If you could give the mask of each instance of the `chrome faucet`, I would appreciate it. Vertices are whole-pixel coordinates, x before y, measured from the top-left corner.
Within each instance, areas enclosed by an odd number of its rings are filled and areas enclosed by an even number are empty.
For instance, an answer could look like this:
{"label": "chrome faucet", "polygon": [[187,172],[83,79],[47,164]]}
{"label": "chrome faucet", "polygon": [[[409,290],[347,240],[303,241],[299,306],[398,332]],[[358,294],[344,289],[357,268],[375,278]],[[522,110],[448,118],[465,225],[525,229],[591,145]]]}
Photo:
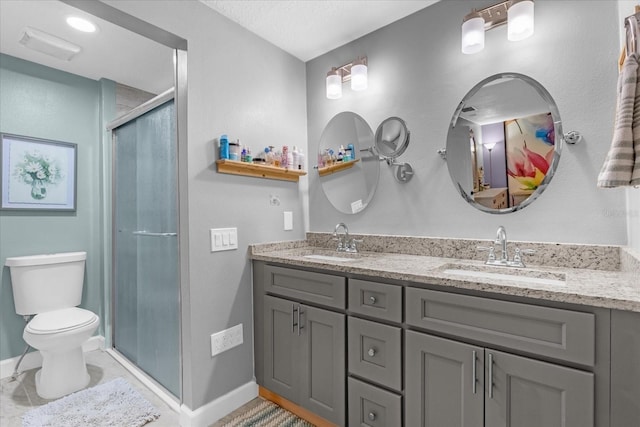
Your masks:
{"label": "chrome faucet", "polygon": [[[343,223],[340,223],[335,226],[334,233],[334,240],[337,240],[338,242],[336,250],[339,252],[358,253],[357,243],[361,243],[363,240],[358,240],[354,238],[350,238],[347,225]],[[344,230],[344,234],[340,235],[339,232],[341,228]]]}
{"label": "chrome faucet", "polygon": [[[335,226],[334,233],[334,240],[338,241],[337,251],[342,252],[347,251],[347,249],[350,245],[348,228],[345,223],[339,223]],[[344,233],[341,237],[338,233],[341,227],[344,231]]]}
{"label": "chrome faucet", "polygon": [[496,233],[496,239],[494,240],[493,245],[500,245],[501,257],[498,259],[495,254],[495,246],[491,246],[487,247],[478,245],[477,250],[489,251],[489,255],[485,264],[497,266],[518,267],[526,267],[522,259],[522,255],[530,255],[536,252],[535,250],[527,249],[522,250],[518,248],[515,249],[515,254],[513,260],[509,260],[507,246],[507,234],[504,226],[499,226]]}
{"label": "chrome faucet", "polygon": [[495,244],[499,244],[501,247],[501,257],[499,261],[504,262],[508,262],[507,241],[507,235],[506,230],[504,226],[500,226],[497,230]]}

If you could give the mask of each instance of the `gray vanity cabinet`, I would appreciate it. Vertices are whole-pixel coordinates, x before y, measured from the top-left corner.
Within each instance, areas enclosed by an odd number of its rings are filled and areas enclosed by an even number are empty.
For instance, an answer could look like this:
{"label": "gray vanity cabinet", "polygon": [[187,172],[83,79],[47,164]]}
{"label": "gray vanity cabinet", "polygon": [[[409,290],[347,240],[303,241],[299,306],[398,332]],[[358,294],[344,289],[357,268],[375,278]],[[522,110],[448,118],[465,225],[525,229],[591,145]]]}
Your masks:
{"label": "gray vanity cabinet", "polygon": [[595,359],[595,320],[593,314],[408,287],[406,291],[406,323],[432,333],[440,333],[484,343],[475,346],[410,330],[406,332],[405,375],[406,388],[405,392],[407,425],[414,426],[561,427],[594,427],[595,384],[593,373],[495,350],[491,346],[497,346],[519,352],[592,366]]}
{"label": "gray vanity cabinet", "polygon": [[594,425],[594,376],[590,373],[497,351],[411,331],[406,331],[406,388],[405,393],[407,426],[487,427],[588,427]]}
{"label": "gray vanity cabinet", "polygon": [[482,388],[482,381],[484,361],[484,352],[483,348],[412,331],[406,331],[405,340],[405,409],[406,425],[414,427],[484,427],[484,394]]}
{"label": "gray vanity cabinet", "polygon": [[[260,385],[323,418],[341,426],[345,425],[346,395],[345,391],[346,365],[346,314],[311,306],[300,302],[271,295],[264,295],[262,308],[263,312],[262,336],[255,342],[262,342],[263,348],[260,358],[263,364],[259,381]],[[288,296],[293,293],[312,295],[317,295],[316,288],[326,290],[324,283],[335,282],[334,276],[308,273],[313,280],[305,280],[304,275],[296,281],[295,276],[305,272],[266,265],[265,269],[268,279],[265,287],[273,293],[274,283],[287,285],[282,292]],[[318,285],[318,279],[328,278],[330,281],[320,280],[324,285]]]}

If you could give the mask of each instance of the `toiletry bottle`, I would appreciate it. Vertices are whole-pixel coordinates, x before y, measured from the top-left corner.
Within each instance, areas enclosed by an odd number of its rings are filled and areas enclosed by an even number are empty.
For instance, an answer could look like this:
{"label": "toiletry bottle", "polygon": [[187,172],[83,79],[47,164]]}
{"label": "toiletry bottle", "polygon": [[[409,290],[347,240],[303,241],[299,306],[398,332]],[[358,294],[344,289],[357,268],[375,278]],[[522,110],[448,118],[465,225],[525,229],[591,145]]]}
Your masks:
{"label": "toiletry bottle", "polygon": [[225,133],[220,136],[219,143],[219,158],[222,159],[229,159],[229,144],[228,137]]}
{"label": "toiletry bottle", "polygon": [[247,152],[246,147],[242,147],[241,154],[241,162],[246,162],[246,154]]}
{"label": "toiletry bottle", "polygon": [[293,146],[292,153],[292,161],[289,167],[292,169],[297,170],[298,168],[299,163],[299,159],[298,158],[299,154],[298,150],[296,146]]}
{"label": "toiletry bottle", "polygon": [[350,156],[350,160],[355,160],[356,156],[355,150],[353,144],[348,144],[347,149],[348,149],[350,153],[349,158]]}
{"label": "toiletry bottle", "polygon": [[229,158],[230,160],[239,161],[240,159],[240,148],[238,143],[236,142],[230,142],[229,145]]}
{"label": "toiletry bottle", "polygon": [[288,163],[289,157],[289,153],[288,146],[284,145],[282,148],[281,165],[281,167],[286,168],[290,167],[289,166],[289,161]]}
{"label": "toiletry bottle", "polygon": [[254,162],[253,161],[253,159],[250,148],[246,148],[245,161],[245,162],[250,163]]}
{"label": "toiletry bottle", "polygon": [[297,169],[300,170],[304,170],[305,168],[305,156],[301,149],[298,152],[298,160]]}

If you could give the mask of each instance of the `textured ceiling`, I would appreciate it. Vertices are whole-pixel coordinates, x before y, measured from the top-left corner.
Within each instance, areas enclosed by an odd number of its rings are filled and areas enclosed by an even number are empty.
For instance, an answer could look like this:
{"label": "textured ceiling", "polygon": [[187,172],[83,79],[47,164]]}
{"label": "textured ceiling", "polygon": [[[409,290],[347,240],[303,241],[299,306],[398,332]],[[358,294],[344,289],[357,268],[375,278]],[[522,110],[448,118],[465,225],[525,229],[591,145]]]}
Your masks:
{"label": "textured ceiling", "polygon": [[438,0],[377,0],[371,1],[357,0],[199,0],[228,18],[305,62],[435,3]]}

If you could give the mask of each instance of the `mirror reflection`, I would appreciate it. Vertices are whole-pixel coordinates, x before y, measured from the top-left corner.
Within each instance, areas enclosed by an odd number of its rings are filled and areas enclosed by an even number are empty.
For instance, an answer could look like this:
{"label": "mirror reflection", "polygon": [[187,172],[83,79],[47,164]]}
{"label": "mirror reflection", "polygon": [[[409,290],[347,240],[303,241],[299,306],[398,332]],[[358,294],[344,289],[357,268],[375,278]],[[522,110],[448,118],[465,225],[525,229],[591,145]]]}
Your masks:
{"label": "mirror reflection", "polygon": [[447,139],[447,160],[451,178],[463,197],[472,205],[481,210],[493,213],[505,213],[522,209],[538,197],[551,179],[558,163],[560,151],[561,123],[556,105],[544,87],[534,80],[524,75],[511,73],[492,76],[476,85],[463,99],[453,116]]}
{"label": "mirror reflection", "polygon": [[341,112],[332,118],[324,129],[320,140],[318,158],[318,171],[322,188],[327,198],[338,211],[348,214],[354,214],[363,210],[370,202],[377,186],[379,175],[379,157],[373,154],[374,135],[370,127],[362,117],[352,112]]}

